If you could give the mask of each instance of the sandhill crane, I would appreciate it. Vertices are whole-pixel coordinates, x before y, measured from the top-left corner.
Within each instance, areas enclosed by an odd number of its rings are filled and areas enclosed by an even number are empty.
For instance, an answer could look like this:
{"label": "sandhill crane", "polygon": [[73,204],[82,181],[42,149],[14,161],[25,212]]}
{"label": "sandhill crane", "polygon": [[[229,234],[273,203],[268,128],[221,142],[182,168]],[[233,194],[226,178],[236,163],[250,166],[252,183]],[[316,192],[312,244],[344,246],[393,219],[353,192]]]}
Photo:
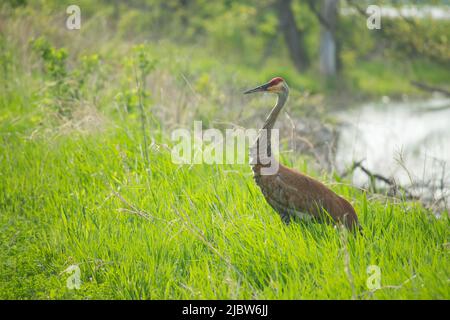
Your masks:
{"label": "sandhill crane", "polygon": [[[279,214],[284,223],[288,224],[292,218],[298,218],[319,221],[333,221],[346,227],[351,230],[360,228],[355,210],[349,202],[335,193],[320,182],[306,175],[277,163],[278,170],[273,174],[262,174],[262,169],[268,166],[268,161],[262,161],[264,154],[273,166],[274,157],[272,153],[270,133],[281,110],[288,99],[289,89],[285,81],[280,77],[276,77],[265,84],[244,92],[244,94],[259,92],[267,92],[276,94],[278,98],[276,103],[266,120],[263,127],[258,136],[256,142],[251,149],[251,153],[256,154],[256,161],[252,161],[252,166],[255,182],[260,188],[266,200]],[[263,131],[268,135],[263,135]]]}

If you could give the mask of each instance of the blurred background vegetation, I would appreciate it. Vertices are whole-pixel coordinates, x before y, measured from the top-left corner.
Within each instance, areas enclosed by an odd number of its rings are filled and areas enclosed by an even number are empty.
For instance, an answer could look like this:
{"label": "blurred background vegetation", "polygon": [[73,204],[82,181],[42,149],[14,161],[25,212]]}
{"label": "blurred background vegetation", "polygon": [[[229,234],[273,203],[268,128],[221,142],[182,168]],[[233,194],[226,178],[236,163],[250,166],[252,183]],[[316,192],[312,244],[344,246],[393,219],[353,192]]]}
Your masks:
{"label": "blurred background vegetation", "polygon": [[[85,55],[100,54],[100,59],[110,57],[117,58],[124,43],[146,43],[149,47],[148,53],[155,59],[171,58],[170,67],[175,68],[186,58],[184,69],[201,90],[212,90],[207,88],[210,77],[222,78],[218,85],[239,81],[249,83],[266,79],[274,75],[284,76],[290,85],[297,89],[314,93],[323,92],[332,96],[348,96],[345,92],[351,92],[353,99],[383,95],[420,94],[410,81],[448,85],[450,60],[449,39],[448,1],[410,1],[268,0],[218,1],[196,0],[160,0],[96,1],[80,0],[75,3],[81,8],[82,22],[81,30],[67,31],[65,24],[67,2],[47,0],[28,1],[24,0],[7,0],[2,6],[1,42],[2,54],[6,55],[10,46],[26,46],[29,40],[43,36],[56,48],[67,47],[72,66]],[[369,30],[366,25],[365,9],[371,4],[398,7],[406,5],[440,7],[447,14],[446,19],[433,19],[427,16],[420,18],[412,16],[383,17],[381,30]],[[22,65],[24,57],[15,57],[16,64]],[[243,83],[235,83],[236,88]]]}

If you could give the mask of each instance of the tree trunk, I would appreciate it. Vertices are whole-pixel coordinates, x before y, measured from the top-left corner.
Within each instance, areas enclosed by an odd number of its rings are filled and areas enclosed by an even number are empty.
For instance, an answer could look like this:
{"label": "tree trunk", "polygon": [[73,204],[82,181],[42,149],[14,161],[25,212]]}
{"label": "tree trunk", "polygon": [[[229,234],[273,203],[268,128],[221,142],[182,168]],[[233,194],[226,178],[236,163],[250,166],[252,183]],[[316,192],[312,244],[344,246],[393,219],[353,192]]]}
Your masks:
{"label": "tree trunk", "polygon": [[292,11],[291,4],[291,0],[278,0],[276,5],[278,10],[279,21],[280,27],[283,33],[289,52],[291,58],[295,66],[298,71],[304,71],[309,65],[309,61],[304,43],[304,33],[298,29],[296,24],[294,15]]}
{"label": "tree trunk", "polygon": [[321,16],[322,16],[326,24],[321,23],[320,55],[320,69],[321,73],[327,76],[332,76],[336,75],[338,67],[338,48],[336,38],[336,33],[338,10],[338,6],[339,0],[324,0],[323,3]]}

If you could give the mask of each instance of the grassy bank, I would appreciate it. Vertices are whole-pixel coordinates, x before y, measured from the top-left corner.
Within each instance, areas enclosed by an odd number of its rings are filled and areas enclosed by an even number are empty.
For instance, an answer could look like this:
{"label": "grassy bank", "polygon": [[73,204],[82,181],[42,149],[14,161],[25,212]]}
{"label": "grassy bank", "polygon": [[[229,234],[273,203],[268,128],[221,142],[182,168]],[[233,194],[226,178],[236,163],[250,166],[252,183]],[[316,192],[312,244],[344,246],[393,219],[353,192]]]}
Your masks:
{"label": "grassy bank", "polygon": [[[365,231],[365,237],[342,234],[330,226],[307,224],[283,225],[277,215],[267,204],[252,180],[248,166],[208,166],[178,167],[172,164],[168,151],[155,145],[150,154],[150,168],[144,166],[137,133],[124,126],[93,136],[68,136],[33,139],[6,126],[3,120],[1,152],[1,245],[0,298],[119,298],[123,299],[208,298],[258,298],[262,299],[359,298],[448,298],[450,294],[448,283],[450,270],[448,261],[449,223],[448,218],[437,219],[414,204],[369,198],[362,192],[344,184],[333,184],[333,189],[352,201],[359,215]],[[70,290],[65,286],[69,274],[62,273],[69,265],[77,265],[81,270],[82,284],[80,290]],[[368,265],[378,265],[381,269],[381,289],[372,291],[366,287]]]}
{"label": "grassy bank", "polygon": [[[365,234],[353,236],[327,225],[293,223],[286,227],[266,202],[253,181],[248,165],[208,165],[176,166],[171,159],[169,134],[173,128],[192,125],[192,120],[203,120],[206,128],[225,121],[256,126],[263,120],[270,102],[266,99],[243,100],[242,90],[278,75],[284,76],[292,89],[290,105],[294,113],[316,113],[323,94],[362,97],[419,92],[408,86],[403,71],[434,83],[445,82],[449,74],[435,65],[421,61],[414,68],[392,63],[393,67],[380,71],[380,60],[359,64],[349,71],[343,84],[322,82],[313,70],[303,74],[296,73],[288,62],[272,57],[261,66],[250,56],[238,60],[236,55],[219,54],[217,48],[160,40],[141,45],[137,39],[128,40],[125,26],[113,33],[108,31],[108,12],[91,13],[95,18],[84,21],[88,27],[77,33],[53,26],[61,17],[27,7],[16,9],[1,26],[0,133],[0,299],[205,299],[352,299],[422,298],[427,299],[446,299],[450,298],[449,219],[446,213],[439,219],[416,203],[367,194],[343,181],[334,181],[309,158],[283,155],[283,163],[320,178],[355,205]],[[79,267],[82,284],[79,289],[68,289],[66,281],[73,274],[64,271],[72,266]],[[372,274],[366,270],[373,264],[381,269],[381,288],[367,287]],[[148,145],[144,147],[141,123],[143,117]],[[311,100],[305,92],[318,93]]]}

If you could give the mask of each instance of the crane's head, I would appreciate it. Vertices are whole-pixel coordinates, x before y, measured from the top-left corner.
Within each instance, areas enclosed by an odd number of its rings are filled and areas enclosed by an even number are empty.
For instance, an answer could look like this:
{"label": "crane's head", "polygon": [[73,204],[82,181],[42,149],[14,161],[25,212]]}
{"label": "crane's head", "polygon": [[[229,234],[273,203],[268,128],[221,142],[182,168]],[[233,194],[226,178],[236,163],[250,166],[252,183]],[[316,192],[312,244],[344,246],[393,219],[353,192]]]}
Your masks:
{"label": "crane's head", "polygon": [[285,93],[289,90],[288,89],[287,85],[283,78],[279,77],[275,77],[267,83],[257,87],[253,89],[247,90],[249,91],[244,92],[244,94],[248,94],[258,92],[267,92],[279,94],[281,93]]}

